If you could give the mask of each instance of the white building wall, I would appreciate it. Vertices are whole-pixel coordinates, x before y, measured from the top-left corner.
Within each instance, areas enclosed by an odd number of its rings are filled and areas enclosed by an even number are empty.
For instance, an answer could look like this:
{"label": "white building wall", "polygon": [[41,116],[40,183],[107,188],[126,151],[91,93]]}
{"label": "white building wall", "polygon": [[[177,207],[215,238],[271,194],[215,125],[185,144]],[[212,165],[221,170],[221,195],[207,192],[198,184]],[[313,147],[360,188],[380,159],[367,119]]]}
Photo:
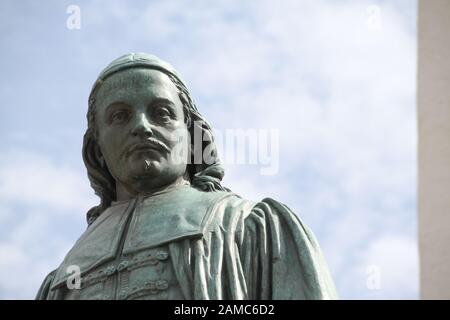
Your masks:
{"label": "white building wall", "polygon": [[418,183],[419,235],[421,297],[425,299],[450,299],[450,0],[419,0],[418,35],[418,130],[419,134],[418,159]]}

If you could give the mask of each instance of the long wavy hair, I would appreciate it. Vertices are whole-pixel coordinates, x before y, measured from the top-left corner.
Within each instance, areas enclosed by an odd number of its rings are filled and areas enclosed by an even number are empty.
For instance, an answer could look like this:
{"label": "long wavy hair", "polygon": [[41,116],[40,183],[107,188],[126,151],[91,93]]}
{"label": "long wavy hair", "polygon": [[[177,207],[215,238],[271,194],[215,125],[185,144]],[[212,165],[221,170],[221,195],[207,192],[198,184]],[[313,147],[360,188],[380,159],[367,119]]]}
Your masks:
{"label": "long wavy hair", "polygon": [[[155,56],[143,53],[129,53],[113,61],[101,72],[90,93],[87,117],[87,129],[84,135],[82,154],[91,186],[100,198],[100,204],[90,209],[87,214],[88,226],[106,209],[116,200],[116,183],[104,161],[97,140],[97,130],[95,121],[96,105],[96,94],[106,78],[122,70],[132,68],[144,68],[157,70],[167,75],[178,90],[179,97],[183,105],[185,119],[191,138],[191,161],[187,165],[187,173],[192,186],[203,191],[230,191],[221,184],[224,173],[224,169],[219,160],[216,147],[214,142],[212,128],[206,120],[199,112],[186,86],[174,68],[169,64]],[[204,162],[202,157],[201,163],[195,163],[194,154],[202,154],[207,147],[209,154],[208,163]],[[203,136],[201,146],[194,145],[194,133],[197,129]]]}

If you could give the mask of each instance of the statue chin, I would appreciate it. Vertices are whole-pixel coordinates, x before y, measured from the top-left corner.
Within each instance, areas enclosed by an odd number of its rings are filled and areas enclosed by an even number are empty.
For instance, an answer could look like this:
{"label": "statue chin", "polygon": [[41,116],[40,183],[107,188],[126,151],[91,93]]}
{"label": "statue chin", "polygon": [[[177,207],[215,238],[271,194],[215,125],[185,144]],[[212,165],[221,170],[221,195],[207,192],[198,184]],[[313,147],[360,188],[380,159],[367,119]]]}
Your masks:
{"label": "statue chin", "polygon": [[179,177],[183,175],[186,169],[167,163],[163,157],[156,157],[151,155],[147,156],[140,154],[138,157],[130,157],[117,168],[123,168],[117,172],[115,176],[116,181],[120,181],[122,186],[127,190],[130,195],[135,195],[141,193],[147,193],[155,191],[155,189],[163,188],[176,181]]}
{"label": "statue chin", "polygon": [[145,158],[147,159],[141,159],[138,163],[134,163],[129,169],[127,175],[129,178],[130,184],[137,193],[145,192],[149,192],[157,188],[163,187],[171,183],[177,177],[173,177],[177,174],[170,170],[165,170],[160,162],[154,159]]}
{"label": "statue chin", "polygon": [[131,180],[140,181],[150,180],[159,176],[161,172],[161,167],[159,162],[154,159],[147,158],[143,158],[135,162],[129,166],[128,176],[133,178]]}

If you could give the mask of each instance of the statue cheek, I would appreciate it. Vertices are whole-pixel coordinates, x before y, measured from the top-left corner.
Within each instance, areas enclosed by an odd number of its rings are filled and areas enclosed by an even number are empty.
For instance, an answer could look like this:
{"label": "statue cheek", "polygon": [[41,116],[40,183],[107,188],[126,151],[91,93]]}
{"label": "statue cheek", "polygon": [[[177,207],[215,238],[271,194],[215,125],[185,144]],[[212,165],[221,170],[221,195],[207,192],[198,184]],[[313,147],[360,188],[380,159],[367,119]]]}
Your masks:
{"label": "statue cheek", "polygon": [[180,125],[171,130],[168,130],[164,136],[167,141],[167,143],[169,143],[171,148],[175,147],[181,143],[189,144],[190,140],[190,135],[184,123],[181,123]]}
{"label": "statue cheek", "polygon": [[126,130],[123,129],[125,128],[106,128],[101,134],[99,140],[101,142],[101,146],[106,149],[111,153],[119,153],[121,146],[126,139]]}
{"label": "statue cheek", "polygon": [[122,165],[123,167],[122,162],[120,154],[120,149],[117,144],[113,139],[105,139],[99,148],[104,160],[106,163],[108,167],[111,172],[117,172],[118,168],[119,170]]}

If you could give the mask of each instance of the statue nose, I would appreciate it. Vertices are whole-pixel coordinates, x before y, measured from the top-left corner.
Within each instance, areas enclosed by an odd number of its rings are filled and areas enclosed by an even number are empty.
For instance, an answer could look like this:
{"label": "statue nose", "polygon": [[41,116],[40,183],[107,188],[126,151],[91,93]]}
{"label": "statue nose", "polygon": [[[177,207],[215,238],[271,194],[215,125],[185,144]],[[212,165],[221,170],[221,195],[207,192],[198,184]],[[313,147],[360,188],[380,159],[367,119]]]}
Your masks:
{"label": "statue nose", "polygon": [[135,125],[131,132],[133,136],[150,137],[154,134],[152,130],[151,125],[147,119],[146,115],[142,114],[140,115],[139,115]]}

